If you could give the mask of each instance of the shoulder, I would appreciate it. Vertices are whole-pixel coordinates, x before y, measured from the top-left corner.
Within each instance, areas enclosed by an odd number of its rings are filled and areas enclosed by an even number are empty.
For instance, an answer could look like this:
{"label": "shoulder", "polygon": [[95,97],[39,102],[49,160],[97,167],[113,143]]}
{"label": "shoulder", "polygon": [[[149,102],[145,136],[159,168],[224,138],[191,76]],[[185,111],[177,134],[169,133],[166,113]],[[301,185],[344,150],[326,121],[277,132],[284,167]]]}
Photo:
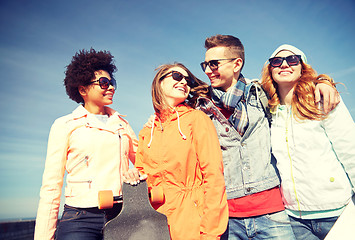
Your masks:
{"label": "shoulder", "polygon": [[52,128],[66,128],[69,130],[73,128],[76,128],[77,126],[85,124],[83,120],[84,119],[86,118],[88,112],[86,110],[82,105],[79,105],[73,112],[64,116],[57,118],[54,122],[52,126]]}
{"label": "shoulder", "polygon": [[212,121],[209,116],[205,113],[203,111],[194,109],[193,111],[189,112],[189,117],[187,120],[191,125],[193,128],[194,129],[201,129],[210,128],[214,128],[213,122]]}
{"label": "shoulder", "polygon": [[198,109],[191,109],[190,111],[186,113],[186,117],[187,115],[190,119],[191,118],[198,120],[209,119],[209,117],[202,111]]}
{"label": "shoulder", "polygon": [[57,118],[54,122],[52,126],[62,126],[70,124],[70,122],[74,121],[75,118],[74,117],[73,113],[69,113],[71,114],[68,114],[64,116]]}

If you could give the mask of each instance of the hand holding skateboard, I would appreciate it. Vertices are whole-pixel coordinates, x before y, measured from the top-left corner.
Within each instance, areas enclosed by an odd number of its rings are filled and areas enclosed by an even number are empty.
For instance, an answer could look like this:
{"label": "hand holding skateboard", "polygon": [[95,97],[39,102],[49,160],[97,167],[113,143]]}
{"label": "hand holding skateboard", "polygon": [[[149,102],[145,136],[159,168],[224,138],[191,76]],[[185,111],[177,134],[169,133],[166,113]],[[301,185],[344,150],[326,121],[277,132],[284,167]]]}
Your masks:
{"label": "hand holding skateboard", "polygon": [[140,181],[148,179],[146,174],[141,174],[136,168],[132,168],[125,172],[123,174],[123,179],[125,183],[130,183],[128,184],[134,185],[138,184]]}

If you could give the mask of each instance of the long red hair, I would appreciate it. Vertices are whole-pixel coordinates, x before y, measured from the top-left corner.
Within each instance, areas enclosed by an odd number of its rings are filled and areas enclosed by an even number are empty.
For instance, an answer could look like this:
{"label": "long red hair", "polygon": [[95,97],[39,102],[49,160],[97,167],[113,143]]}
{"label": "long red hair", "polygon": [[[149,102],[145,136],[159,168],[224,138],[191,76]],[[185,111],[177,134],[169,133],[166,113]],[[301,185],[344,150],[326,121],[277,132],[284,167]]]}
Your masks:
{"label": "long red hair", "polygon": [[[317,75],[316,71],[309,65],[304,63],[301,61],[302,68],[301,77],[297,82],[294,87],[293,95],[291,104],[292,110],[293,115],[299,119],[320,120],[324,119],[327,115],[315,104],[315,94],[314,94],[316,83],[322,80],[326,80],[333,84],[333,79],[325,74]],[[269,97],[269,105],[271,112],[275,112],[276,108],[280,103],[278,91],[278,84],[272,79],[271,72],[271,68],[270,64],[266,64],[263,69],[262,74],[262,85],[265,91]]]}

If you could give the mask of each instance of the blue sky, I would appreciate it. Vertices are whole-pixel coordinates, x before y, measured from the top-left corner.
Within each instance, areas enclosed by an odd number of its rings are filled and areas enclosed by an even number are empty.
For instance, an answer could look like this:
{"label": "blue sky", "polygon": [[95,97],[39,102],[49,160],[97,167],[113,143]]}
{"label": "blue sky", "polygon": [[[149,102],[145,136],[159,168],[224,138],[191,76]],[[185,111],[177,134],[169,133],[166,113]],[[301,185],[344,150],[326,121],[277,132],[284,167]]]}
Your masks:
{"label": "blue sky", "polygon": [[54,1],[2,0],[0,4],[0,72],[1,76],[0,105],[0,219],[35,217],[44,166],[49,129],[55,119],[71,112],[77,105],[66,96],[63,84],[65,67],[78,50],[92,47],[98,50],[109,50],[115,57],[118,72],[114,75],[119,83],[112,107],[126,116],[137,135],[145,122],[153,111],[150,94],[150,84],[155,74],[154,69],[159,65],[176,61],[184,63],[196,76],[208,83],[208,79],[200,69],[199,63],[204,60],[204,38],[217,34],[229,34],[239,37],[245,46],[246,62],[242,73],[248,78],[259,78],[262,66],[276,47],[285,43],[293,44],[304,51],[310,64],[320,73],[327,73],[337,81],[346,84],[337,88],[354,119],[355,115],[355,60],[355,49],[354,45],[355,33],[355,2],[351,0],[329,1],[331,0],[267,1],[260,0],[206,1],[181,0],[177,1],[139,1],[107,0],[103,1],[71,0]]}

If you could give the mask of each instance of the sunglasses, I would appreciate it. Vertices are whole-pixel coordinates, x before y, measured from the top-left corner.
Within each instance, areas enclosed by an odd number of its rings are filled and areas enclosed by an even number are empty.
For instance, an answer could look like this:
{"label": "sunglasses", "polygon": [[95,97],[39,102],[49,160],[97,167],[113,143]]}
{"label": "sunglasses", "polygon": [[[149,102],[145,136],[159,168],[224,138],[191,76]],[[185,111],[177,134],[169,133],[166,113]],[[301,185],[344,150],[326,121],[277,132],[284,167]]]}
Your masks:
{"label": "sunglasses", "polygon": [[185,79],[187,83],[187,84],[189,87],[193,87],[195,85],[195,81],[190,77],[189,76],[185,76],[181,73],[177,71],[174,71],[170,72],[161,77],[160,80],[164,79],[165,78],[170,75],[171,75],[174,80],[179,82],[180,81],[183,79]]}
{"label": "sunglasses", "polygon": [[113,78],[112,77],[110,81],[108,78],[104,77],[100,77],[99,79],[91,82],[91,84],[97,82],[98,82],[101,89],[108,89],[111,84],[116,90],[117,85],[116,80]]}
{"label": "sunglasses", "polygon": [[227,61],[225,60],[231,61],[236,59],[238,58],[231,58],[229,59],[219,59],[211,60],[207,62],[206,61],[201,63],[200,64],[203,71],[205,72],[205,71],[208,65],[212,72],[213,71],[217,70],[220,64],[220,61]]}
{"label": "sunglasses", "polygon": [[301,59],[301,55],[289,55],[291,56],[283,57],[274,57],[269,59],[269,62],[272,67],[280,67],[283,63],[285,59],[287,63],[290,66],[295,66],[299,64]]}

